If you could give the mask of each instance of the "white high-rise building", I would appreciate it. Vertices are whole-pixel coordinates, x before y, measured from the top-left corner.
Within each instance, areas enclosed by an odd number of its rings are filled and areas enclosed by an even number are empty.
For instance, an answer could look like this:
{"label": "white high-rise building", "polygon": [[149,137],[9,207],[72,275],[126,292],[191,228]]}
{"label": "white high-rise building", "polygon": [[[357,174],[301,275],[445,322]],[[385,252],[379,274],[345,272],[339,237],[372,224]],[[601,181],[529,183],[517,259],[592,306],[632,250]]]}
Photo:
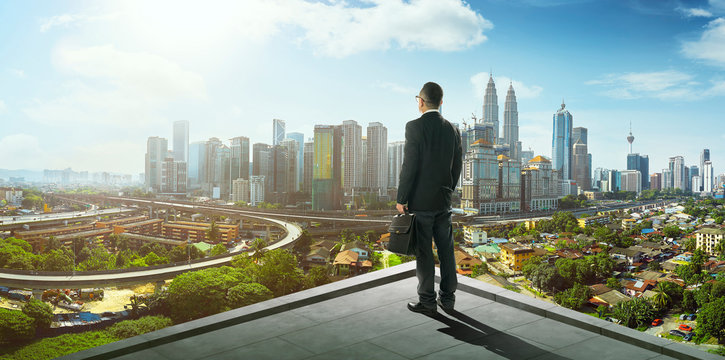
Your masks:
{"label": "white high-rise building", "polygon": [[256,206],[259,202],[264,202],[265,198],[265,176],[251,176],[249,180],[250,184],[250,202],[252,206]]}
{"label": "white high-rise building", "polygon": [[514,159],[519,159],[521,155],[521,143],[519,140],[519,133],[518,118],[517,103],[515,93],[512,84],[510,84],[506,97],[504,109],[503,139],[503,143],[509,145],[509,158]]}
{"label": "white high-rise building", "polygon": [[358,188],[363,186],[363,178],[367,172],[363,167],[363,161],[362,157],[363,153],[362,144],[362,128],[355,120],[347,120],[342,122],[342,128],[344,143],[344,161],[343,188],[345,192],[349,194],[353,188]]}
{"label": "white high-rise building", "polygon": [[185,120],[181,120],[173,122],[173,156],[174,160],[178,161],[189,162],[189,122]]}
{"label": "white high-rise building", "polygon": [[250,203],[250,180],[239,178],[232,181],[232,186],[231,201],[236,203],[237,202]]}
{"label": "white high-rise building", "polygon": [[367,131],[367,172],[368,186],[371,190],[378,191],[379,196],[387,193],[388,181],[387,168],[388,170],[387,145],[387,128],[382,123],[376,122],[368,124]]}
{"label": "white high-rise building", "polygon": [[703,192],[710,193],[713,191],[714,185],[714,174],[712,166],[712,161],[706,160],[703,167]]}
{"label": "white high-rise building", "polygon": [[694,175],[692,178],[692,188],[693,193],[697,193],[701,192],[702,184],[702,177],[698,175]]}
{"label": "white high-rise building", "polygon": [[[498,103],[498,99],[494,81],[491,74],[484,94],[483,115],[483,124],[492,126],[494,130],[493,139],[495,144],[499,144],[499,121],[498,117],[499,113]],[[473,139],[472,142],[478,139]]]}
{"label": "white high-rise building", "polygon": [[620,172],[621,181],[621,190],[624,191],[637,192],[635,193],[640,194],[642,190],[642,175],[640,171],[636,170],[624,170]]}
{"label": "white high-rise building", "polygon": [[404,141],[396,141],[388,144],[388,187],[393,188],[393,187],[397,188],[404,155]]}
{"label": "white high-rise building", "polygon": [[273,144],[271,145],[278,145],[286,138],[285,133],[285,121],[280,119],[273,119]]}
{"label": "white high-rise building", "polygon": [[158,137],[149,137],[147,141],[147,151],[145,157],[145,187],[147,191],[152,191],[157,192],[161,191],[162,183],[162,164],[167,157],[168,149],[168,143],[167,139]]}

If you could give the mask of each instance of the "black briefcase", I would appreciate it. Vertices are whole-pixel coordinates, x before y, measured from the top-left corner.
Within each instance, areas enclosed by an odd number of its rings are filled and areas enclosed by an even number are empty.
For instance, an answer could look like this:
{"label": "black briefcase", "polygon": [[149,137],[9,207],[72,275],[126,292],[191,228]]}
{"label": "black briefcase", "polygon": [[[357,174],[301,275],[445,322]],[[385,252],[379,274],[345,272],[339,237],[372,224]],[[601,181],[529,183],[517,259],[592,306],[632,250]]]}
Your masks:
{"label": "black briefcase", "polygon": [[416,249],[415,215],[407,212],[404,214],[399,214],[393,217],[392,222],[389,227],[390,237],[388,248],[389,251],[402,255],[415,255]]}

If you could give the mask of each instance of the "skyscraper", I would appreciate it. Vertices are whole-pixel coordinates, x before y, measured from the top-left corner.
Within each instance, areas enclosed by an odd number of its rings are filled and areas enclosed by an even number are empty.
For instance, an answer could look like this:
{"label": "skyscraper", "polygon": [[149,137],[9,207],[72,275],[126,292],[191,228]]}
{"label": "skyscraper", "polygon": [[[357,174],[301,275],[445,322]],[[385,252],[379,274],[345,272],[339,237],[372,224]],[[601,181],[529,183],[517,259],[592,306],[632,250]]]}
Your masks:
{"label": "skyscraper", "polygon": [[[499,114],[497,94],[494,81],[491,74],[485,91],[483,109],[483,124],[493,126],[493,140],[492,144],[498,143],[499,139],[499,125],[498,114]],[[468,139],[472,143],[479,139],[475,139]]]}
{"label": "skyscraper", "polygon": [[588,129],[583,127],[574,127],[572,130],[572,142],[575,143],[580,140],[583,144],[588,145]]}
{"label": "skyscraper", "polygon": [[187,188],[187,163],[184,161],[176,161],[173,156],[167,156],[162,163],[162,172],[160,192],[165,193],[174,193],[176,194],[185,193]]}
{"label": "skyscraper", "polygon": [[367,131],[367,171],[368,187],[373,191],[377,191],[379,195],[386,194],[388,185],[387,182],[388,178],[387,173],[388,166],[387,161],[387,128],[382,123],[376,122],[368,124]]}
{"label": "skyscraper", "polygon": [[249,179],[249,154],[250,156],[249,138],[242,136],[231,138],[231,181],[238,179]]}
{"label": "skyscraper", "polygon": [[200,188],[201,182],[201,175],[205,173],[206,162],[205,164],[206,156],[206,143],[203,141],[196,141],[198,142],[191,143],[189,147],[189,160],[187,172],[188,180],[187,187],[191,189],[196,189]]}
{"label": "skyscraper", "polygon": [[635,170],[640,171],[641,175],[641,182],[642,180],[641,189],[644,190],[650,188],[649,179],[650,181],[649,172],[649,159],[647,155],[641,155],[637,153],[630,153],[627,157],[627,170]]}
{"label": "skyscraper", "polygon": [[703,171],[703,177],[702,186],[700,190],[701,191],[705,191],[704,189],[704,185],[705,181],[704,180],[704,172],[705,166],[704,168],[705,161],[710,161],[710,150],[708,149],[703,149],[700,155],[700,170]]}
{"label": "skyscraper", "polygon": [[572,176],[573,179],[582,190],[590,190],[590,183],[591,179],[589,175],[588,152],[587,146],[580,137],[576,141],[573,146]]}
{"label": "skyscraper", "polygon": [[620,172],[621,190],[626,191],[636,192],[637,194],[641,194],[642,174],[637,170],[626,170]]}
{"label": "skyscraper", "polygon": [[185,120],[181,120],[173,122],[173,156],[174,160],[178,161],[189,162],[189,122]]}
{"label": "skyscraper", "polygon": [[[703,176],[702,180],[703,184],[703,192],[712,193],[714,186],[714,174],[711,160],[705,160],[703,168]],[[709,158],[709,151],[708,156]]]}
{"label": "skyscraper", "polygon": [[344,140],[344,180],[343,188],[346,193],[350,193],[352,189],[362,187],[363,183],[363,177],[366,173],[366,169],[363,168],[362,149],[362,128],[355,120],[347,120],[342,122],[342,132]]}
{"label": "skyscraper", "polygon": [[281,141],[282,141],[286,138],[285,133],[285,121],[280,119],[273,119],[273,144],[271,145],[279,145]]}
{"label": "skyscraper", "polygon": [[269,194],[272,190],[272,174],[271,147],[270,145],[262,143],[256,143],[252,145],[252,158],[253,156],[252,173],[253,176],[264,176],[265,185],[264,190],[266,191],[265,198],[269,200]]}
{"label": "skyscraper", "polygon": [[388,144],[388,187],[393,188],[397,188],[399,181],[399,177],[402,165],[404,154],[404,141],[397,141]]}
{"label": "skyscraper", "polygon": [[509,158],[519,160],[521,155],[521,144],[519,140],[519,133],[518,118],[517,103],[515,93],[512,84],[510,84],[506,97],[504,109],[504,130],[503,143],[509,145]]}
{"label": "skyscraper", "polygon": [[314,153],[314,142],[304,142],[303,165],[303,171],[304,175],[302,185],[302,189],[304,193],[311,194],[312,192],[313,175]]}
{"label": "skyscraper", "polygon": [[298,146],[297,155],[297,170],[298,179],[297,181],[298,187],[303,184],[304,172],[304,137],[303,133],[295,132],[287,133],[287,138],[296,140]]}
{"label": "skyscraper", "polygon": [[684,192],[686,189],[686,175],[685,171],[684,158],[681,156],[674,156],[669,159],[669,169],[671,173],[671,187],[680,189]]}
{"label": "skyscraper", "polygon": [[342,143],[343,139],[341,126],[323,125],[315,125],[314,132],[314,136],[312,194],[312,210],[337,210],[341,208],[342,202],[342,160]]}
{"label": "skyscraper", "polygon": [[653,173],[650,177],[650,189],[655,190],[661,190],[662,188],[662,174],[660,173]]}
{"label": "skyscraper", "polygon": [[562,100],[561,108],[554,114],[553,119],[552,159],[552,164],[553,170],[558,171],[561,180],[567,180],[571,179],[572,145],[572,135],[573,117],[568,110],[565,109],[565,104]]}
{"label": "skyscraper", "polygon": [[211,194],[212,198],[223,199],[228,199],[231,190],[230,167],[231,151],[229,147],[225,145],[216,137],[212,137],[206,142],[205,159],[205,174],[203,174],[201,183],[203,192]]}
{"label": "skyscraper", "polygon": [[168,149],[168,143],[167,139],[153,136],[155,137],[149,137],[147,141],[147,151],[145,157],[145,187],[147,191],[157,192],[161,191],[162,181],[162,164],[167,157]]}
{"label": "skyscraper", "polygon": [[288,160],[287,169],[287,187],[286,191],[289,193],[299,191],[297,159],[297,153],[299,147],[296,140],[290,138],[286,138],[286,139],[282,141],[281,145],[287,149],[287,162]]}

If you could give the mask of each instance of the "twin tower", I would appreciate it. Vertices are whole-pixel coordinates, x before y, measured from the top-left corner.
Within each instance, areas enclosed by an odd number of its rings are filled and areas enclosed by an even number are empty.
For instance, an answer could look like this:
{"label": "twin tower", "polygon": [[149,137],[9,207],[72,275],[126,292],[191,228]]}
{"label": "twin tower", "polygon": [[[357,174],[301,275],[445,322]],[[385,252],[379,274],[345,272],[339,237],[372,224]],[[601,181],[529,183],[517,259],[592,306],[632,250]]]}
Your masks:
{"label": "twin tower", "polygon": [[519,138],[518,114],[516,96],[512,84],[509,86],[505,101],[503,117],[503,137],[500,136],[498,99],[495,84],[491,73],[489,79],[485,92],[483,107],[483,114],[482,125],[493,127],[492,144],[497,145],[504,145],[508,150],[508,158],[521,160],[521,144]]}

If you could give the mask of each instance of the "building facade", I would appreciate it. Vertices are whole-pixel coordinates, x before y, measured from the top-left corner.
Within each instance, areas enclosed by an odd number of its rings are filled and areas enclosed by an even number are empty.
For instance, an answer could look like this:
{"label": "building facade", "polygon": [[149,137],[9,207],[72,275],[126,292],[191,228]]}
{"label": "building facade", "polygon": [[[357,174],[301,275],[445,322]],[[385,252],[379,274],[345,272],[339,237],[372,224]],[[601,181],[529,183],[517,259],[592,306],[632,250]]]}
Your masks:
{"label": "building facade", "polygon": [[517,103],[514,89],[511,83],[510,85],[505,100],[503,117],[504,115],[503,134],[503,143],[508,145],[509,149],[508,158],[519,160],[521,156],[521,143],[519,140],[519,133],[518,118]]}
{"label": "building facade", "polygon": [[149,137],[147,141],[147,151],[145,157],[145,187],[147,191],[157,192],[161,191],[162,181],[162,164],[167,157],[168,149],[168,143],[167,139],[158,137]]}
{"label": "building facade", "polygon": [[[483,124],[491,127],[493,131],[493,139],[490,143],[494,144],[499,143],[499,117],[498,99],[494,81],[491,73],[484,93],[483,114]],[[478,140],[480,138],[478,137],[468,140],[472,143]]]}
{"label": "building facade", "polygon": [[351,193],[354,188],[359,188],[363,186],[363,178],[366,174],[366,169],[363,168],[362,132],[362,128],[355,120],[347,120],[342,122],[342,130],[344,141],[344,181],[343,188],[346,193]]}
{"label": "building facade", "polygon": [[562,101],[561,108],[553,115],[553,128],[552,151],[552,162],[553,170],[557,171],[562,180],[567,180],[571,179],[572,147],[572,135],[573,117],[569,111],[565,109],[565,103]]}
{"label": "building facade", "polygon": [[367,131],[367,178],[368,182],[367,187],[372,191],[377,192],[379,196],[387,194],[388,180],[387,171],[388,167],[387,160],[387,128],[382,123],[376,122],[368,124]]}
{"label": "building facade", "polygon": [[273,119],[273,141],[272,145],[279,145],[286,137],[286,125],[284,120],[278,119]]}

